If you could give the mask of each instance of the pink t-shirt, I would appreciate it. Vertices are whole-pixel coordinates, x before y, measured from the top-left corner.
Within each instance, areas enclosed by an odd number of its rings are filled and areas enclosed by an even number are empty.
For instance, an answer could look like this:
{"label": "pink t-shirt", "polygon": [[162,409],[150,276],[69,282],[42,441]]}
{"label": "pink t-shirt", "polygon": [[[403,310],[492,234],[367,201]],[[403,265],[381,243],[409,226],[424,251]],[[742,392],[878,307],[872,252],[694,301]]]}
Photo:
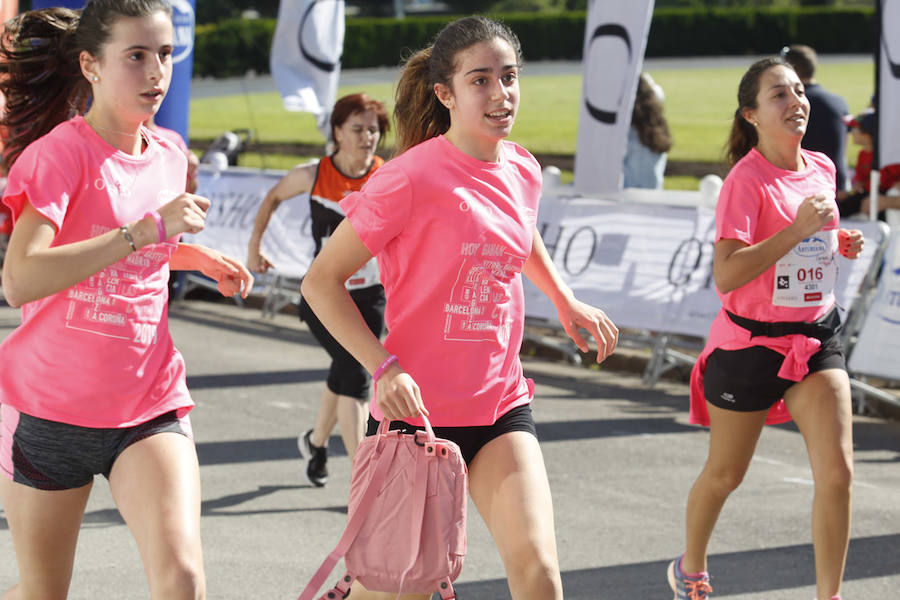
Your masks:
{"label": "pink t-shirt", "polygon": [[[754,337],[729,319],[724,310],[754,320],[772,322],[784,321],[811,322],[826,314],[835,304],[832,278],[836,277],[836,232],[839,226],[838,210],[835,200],[835,167],[828,157],[820,153],[801,150],[806,166],[799,171],[784,170],[770,163],[754,148],[732,168],[721,190],[716,210],[717,240],[734,239],[752,245],[767,239],[793,222],[800,205],[806,197],[824,193],[834,205],[834,219],[818,232],[801,243],[757,278],[728,293],[719,293],[723,307],[712,324],[707,343],[693,370],[691,380],[691,422],[709,425],[702,382],[706,359],[715,349],[735,350],[755,345],[766,346],[785,355],[786,359],[778,376],[799,382],[808,372],[807,361],[820,347],[820,340],[800,335],[791,335],[778,338]],[[767,422],[776,423],[791,420],[782,400],[772,408]]]}
{"label": "pink t-shirt", "polygon": [[[465,154],[440,135],[418,145],[383,165],[359,192],[350,195],[340,203],[358,236],[377,259],[387,298],[385,317],[388,333],[384,344],[420,387],[433,426],[489,425],[512,408],[529,403],[533,395],[533,382],[524,378],[518,354],[524,328],[524,299],[520,272],[531,252],[541,187],[540,165],[526,150],[511,142],[503,142],[499,162],[482,162]],[[376,403],[372,403],[373,417],[383,419]]]}
{"label": "pink t-shirt", "polygon": [[[784,170],[773,165],[754,148],[734,166],[724,182],[716,209],[716,241],[723,239],[735,239],[750,245],[763,241],[792,223],[800,205],[806,197],[822,193],[834,204],[834,218],[818,233],[837,232],[839,221],[833,184],[835,173],[834,165],[824,154],[803,150],[806,167],[798,172]],[[760,276],[741,287],[726,294],[719,294],[724,308],[743,317],[763,321],[812,321],[828,312],[834,303],[834,295],[817,299],[817,303],[800,306],[781,306],[773,304],[773,292],[776,288],[777,265],[773,265]],[[811,281],[815,274],[803,276],[803,281],[798,281],[797,273],[784,273],[789,278],[785,285],[793,283],[801,285]]]}
{"label": "pink t-shirt", "polygon": [[[178,246],[175,238],[141,249],[70,288],[22,306],[22,324],[0,344],[0,402],[32,416],[87,427],[123,427],[138,424],[174,409],[188,410],[193,404],[186,386],[183,359],[173,345],[167,322],[169,259]],[[148,147],[136,158],[110,146],[80,117],[74,117],[27,147],[13,166],[3,200],[17,219],[27,202],[57,227],[52,247],[88,239],[142,218],[145,212],[158,208],[182,192],[186,175],[186,156],[170,142],[142,128]]]}
{"label": "pink t-shirt", "polygon": [[161,137],[171,142],[184,153],[187,154],[189,151],[188,147],[182,136],[176,131],[161,126],[155,123],[151,131]]}

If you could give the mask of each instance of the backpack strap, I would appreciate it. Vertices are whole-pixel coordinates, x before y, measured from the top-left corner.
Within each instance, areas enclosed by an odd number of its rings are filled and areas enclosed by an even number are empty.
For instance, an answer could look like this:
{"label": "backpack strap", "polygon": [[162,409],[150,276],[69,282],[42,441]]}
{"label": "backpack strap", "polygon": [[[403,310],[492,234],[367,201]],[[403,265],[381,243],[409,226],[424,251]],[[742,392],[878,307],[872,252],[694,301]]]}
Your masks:
{"label": "backpack strap", "polygon": [[397,444],[389,444],[379,458],[373,475],[369,481],[357,508],[349,522],[340,540],[332,552],[328,555],[297,600],[313,600],[315,594],[325,581],[340,559],[344,556],[361,529],[374,499],[383,483],[397,448]]}
{"label": "backpack strap", "polygon": [[333,589],[328,591],[319,598],[319,600],[338,600],[347,598],[350,593],[350,587],[355,579],[348,571],[338,582]]}

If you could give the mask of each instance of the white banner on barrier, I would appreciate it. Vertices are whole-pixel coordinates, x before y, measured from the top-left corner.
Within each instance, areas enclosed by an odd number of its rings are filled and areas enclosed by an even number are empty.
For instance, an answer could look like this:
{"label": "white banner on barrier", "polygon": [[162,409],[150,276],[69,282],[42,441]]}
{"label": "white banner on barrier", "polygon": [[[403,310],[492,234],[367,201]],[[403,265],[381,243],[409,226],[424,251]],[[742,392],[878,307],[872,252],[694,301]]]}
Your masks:
{"label": "white banner on barrier", "polygon": [[[544,196],[538,222],[545,244],[562,276],[581,300],[601,308],[621,327],[705,337],[721,305],[713,287],[712,262],[715,225],[713,208],[620,203],[614,200],[567,199]],[[839,259],[840,274],[836,291],[838,302],[848,308],[855,298],[878,244],[869,243],[858,261]],[[555,321],[557,313],[551,302],[533,285],[526,283],[526,315]],[[876,223],[853,222],[871,241],[881,237]]]}
{"label": "white banner on barrier", "polygon": [[850,370],[863,374],[896,380],[900,380],[900,231],[895,231],[892,235],[885,257],[881,276],[874,299],[868,310],[857,340],[848,363]]}
{"label": "white banner on barrier", "polygon": [[[604,309],[619,327],[704,337],[720,306],[712,278],[712,255],[715,232],[714,208],[621,202],[617,199],[598,199],[543,196],[537,225],[559,272],[581,300]],[[210,246],[244,261],[258,208],[268,191],[285,173],[234,168],[217,173],[201,165],[198,193],[212,200],[203,232],[184,240]],[[288,277],[303,277],[313,258],[314,246],[310,231],[308,194],[287,200],[272,216],[261,246],[275,265],[274,273]],[[840,273],[836,291],[839,304],[847,308],[853,303],[881,238],[878,222],[855,221],[845,226],[861,229],[868,240],[861,258],[853,262],[840,258]],[[556,312],[551,302],[526,279],[526,315],[556,321]],[[896,285],[892,300],[900,299],[900,285]],[[895,333],[893,339],[900,340],[900,333]],[[877,344],[872,345],[885,358]],[[894,256],[900,251],[895,243]],[[895,315],[900,308],[894,303]]]}
{"label": "white banner on barrier", "polygon": [[584,49],[582,96],[575,161],[575,189],[584,194],[613,192],[620,189],[627,135],[630,127],[632,109],[652,15],[654,0],[632,0],[628,2],[614,2],[592,0],[588,7]]}
{"label": "white banner on barrier", "polygon": [[[208,211],[204,230],[184,240],[211,247],[242,261],[246,261],[249,241],[259,207],[266,194],[283,176],[284,172],[231,169],[217,173],[201,166],[197,193],[210,199],[211,205]],[[273,273],[297,279],[303,276],[311,263],[314,251],[314,244],[311,234],[309,215],[309,198],[308,193],[286,200],[272,216],[262,241],[262,251],[275,265]]]}

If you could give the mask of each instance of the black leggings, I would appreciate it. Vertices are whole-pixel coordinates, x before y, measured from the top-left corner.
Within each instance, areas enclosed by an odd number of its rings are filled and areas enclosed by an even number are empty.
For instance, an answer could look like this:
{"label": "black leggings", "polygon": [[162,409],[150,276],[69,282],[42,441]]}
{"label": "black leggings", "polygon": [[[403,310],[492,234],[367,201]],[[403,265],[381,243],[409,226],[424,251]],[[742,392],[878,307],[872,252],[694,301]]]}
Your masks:
{"label": "black leggings", "polygon": [[[300,320],[306,322],[312,334],[332,359],[326,384],[329,390],[336,394],[356,398],[360,400],[368,400],[370,393],[370,376],[360,363],[334,339],[302,297],[299,307]],[[384,327],[384,315],[386,300],[383,286],[377,285],[350,291],[350,295],[371,331],[378,337],[382,335]]]}

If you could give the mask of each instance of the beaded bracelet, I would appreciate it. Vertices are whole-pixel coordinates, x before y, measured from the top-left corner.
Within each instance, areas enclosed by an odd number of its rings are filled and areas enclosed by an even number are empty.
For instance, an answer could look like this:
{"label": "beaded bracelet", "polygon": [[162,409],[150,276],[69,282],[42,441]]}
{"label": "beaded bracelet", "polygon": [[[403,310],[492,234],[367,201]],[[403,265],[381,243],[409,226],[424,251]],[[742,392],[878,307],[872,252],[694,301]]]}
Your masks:
{"label": "beaded bracelet", "polygon": [[166,233],[165,228],[162,217],[158,211],[149,211],[144,214],[144,218],[148,217],[152,218],[155,223],[157,229],[158,235],[158,242],[161,243],[166,240]]}
{"label": "beaded bracelet", "polygon": [[393,364],[398,361],[398,357],[395,355],[391,355],[385,359],[377,369],[373,372],[372,377],[373,381],[377,382],[381,375]]}

